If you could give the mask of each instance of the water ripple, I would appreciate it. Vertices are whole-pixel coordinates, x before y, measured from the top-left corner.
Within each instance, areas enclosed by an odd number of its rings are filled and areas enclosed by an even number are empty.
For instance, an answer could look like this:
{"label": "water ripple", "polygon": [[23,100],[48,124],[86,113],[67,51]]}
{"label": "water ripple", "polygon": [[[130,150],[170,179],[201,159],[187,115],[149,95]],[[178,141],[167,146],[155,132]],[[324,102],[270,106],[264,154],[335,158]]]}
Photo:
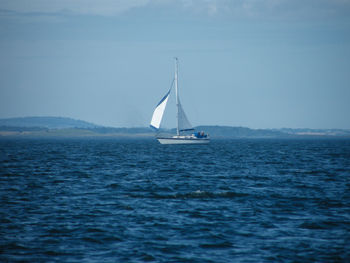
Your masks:
{"label": "water ripple", "polygon": [[213,141],[209,146],[162,146],[151,140],[66,140],[0,140],[1,161],[0,172],[0,262],[83,262],[318,262],[350,262],[350,140],[251,140]]}

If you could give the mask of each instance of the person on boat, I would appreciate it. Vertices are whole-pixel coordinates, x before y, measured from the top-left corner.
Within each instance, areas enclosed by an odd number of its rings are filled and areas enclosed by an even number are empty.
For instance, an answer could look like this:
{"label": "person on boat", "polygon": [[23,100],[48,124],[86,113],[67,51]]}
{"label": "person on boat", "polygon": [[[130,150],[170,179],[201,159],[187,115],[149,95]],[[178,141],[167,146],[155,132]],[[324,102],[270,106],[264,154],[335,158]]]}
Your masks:
{"label": "person on boat", "polygon": [[202,131],[201,132],[197,132],[193,133],[193,137],[194,135],[195,137],[200,139],[201,138],[206,138],[209,136]]}

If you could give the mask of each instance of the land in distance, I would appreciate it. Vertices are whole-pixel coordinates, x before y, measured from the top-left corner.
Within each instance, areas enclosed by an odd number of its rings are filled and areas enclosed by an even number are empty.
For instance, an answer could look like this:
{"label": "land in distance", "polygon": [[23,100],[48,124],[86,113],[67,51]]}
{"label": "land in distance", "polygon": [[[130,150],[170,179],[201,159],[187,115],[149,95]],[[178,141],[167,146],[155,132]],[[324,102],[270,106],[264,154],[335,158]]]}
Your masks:
{"label": "land in distance", "polygon": [[[39,138],[58,137],[108,137],[131,138],[150,138],[154,137],[155,133],[152,129],[147,127],[129,128],[120,128],[99,126],[85,121],[62,117],[24,117],[22,118],[14,118],[0,119],[0,137],[4,138],[9,137],[35,137]],[[215,139],[236,138],[350,138],[350,130],[342,129],[292,129],[288,128],[278,129],[252,129],[245,127],[219,126],[209,126],[199,126],[195,127],[195,131],[204,131],[209,134],[211,138]],[[176,129],[162,129],[159,133],[166,134],[172,134],[176,133]]]}

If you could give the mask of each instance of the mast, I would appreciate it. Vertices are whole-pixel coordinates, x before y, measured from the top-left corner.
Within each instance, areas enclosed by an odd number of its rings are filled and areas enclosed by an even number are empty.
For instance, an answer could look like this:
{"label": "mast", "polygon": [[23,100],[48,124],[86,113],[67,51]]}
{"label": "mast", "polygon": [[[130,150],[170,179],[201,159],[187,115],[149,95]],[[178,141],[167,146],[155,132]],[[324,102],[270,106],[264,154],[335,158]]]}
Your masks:
{"label": "mast", "polygon": [[178,59],[179,58],[175,57],[175,84],[176,98],[177,114],[177,135],[180,135],[179,128],[179,103],[178,86]]}

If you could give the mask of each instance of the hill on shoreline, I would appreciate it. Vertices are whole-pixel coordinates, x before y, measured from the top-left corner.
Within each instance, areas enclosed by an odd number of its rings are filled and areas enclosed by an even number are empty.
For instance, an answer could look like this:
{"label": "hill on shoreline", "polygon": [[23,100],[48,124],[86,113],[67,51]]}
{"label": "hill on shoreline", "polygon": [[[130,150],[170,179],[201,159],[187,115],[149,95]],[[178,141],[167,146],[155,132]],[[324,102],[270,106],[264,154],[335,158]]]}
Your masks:
{"label": "hill on shoreline", "polygon": [[54,117],[46,116],[44,117],[26,117],[12,118],[0,119],[0,127],[25,127],[27,128],[32,127],[52,129],[76,128],[94,128],[99,126],[85,121],[70,118],[62,117]]}
{"label": "hill on shoreline", "polygon": [[[149,138],[155,135],[154,131],[147,127],[129,128],[120,128],[99,126],[85,121],[62,117],[23,117],[21,118],[14,118],[0,119],[0,137],[47,137],[120,137]],[[204,131],[209,134],[213,138],[219,139],[230,138],[350,138],[350,130],[338,129],[292,129],[288,128],[280,129],[252,129],[245,127],[219,126],[198,126],[194,128],[198,131]],[[176,129],[162,129],[160,133],[171,134],[176,133]]]}

